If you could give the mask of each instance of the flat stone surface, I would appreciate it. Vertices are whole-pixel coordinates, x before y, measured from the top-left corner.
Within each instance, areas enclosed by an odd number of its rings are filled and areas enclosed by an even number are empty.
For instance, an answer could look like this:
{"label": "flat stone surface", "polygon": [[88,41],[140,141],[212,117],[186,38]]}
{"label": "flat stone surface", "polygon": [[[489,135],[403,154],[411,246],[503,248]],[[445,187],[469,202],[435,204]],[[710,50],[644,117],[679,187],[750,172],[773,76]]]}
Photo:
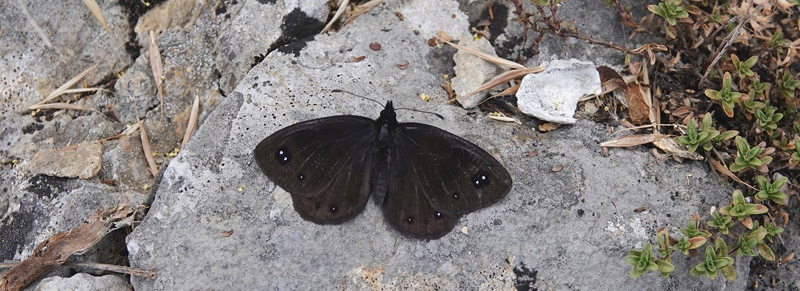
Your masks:
{"label": "flat stone surface", "polygon": [[[710,206],[727,204],[731,190],[702,163],[659,162],[645,151],[613,150],[604,158],[598,143],[611,138],[603,125],[582,121],[549,134],[539,134],[527,126],[490,121],[484,114],[467,115],[463,109],[446,104],[446,94],[433,94],[430,102],[419,101],[419,93],[437,92],[441,78],[427,61],[436,49],[425,44],[430,35],[413,31],[419,26],[398,20],[393,14],[419,2],[386,3],[361,16],[339,33],[317,36],[303,49],[289,54],[275,51],[247,74],[236,90],[218,106],[185,149],[167,167],[148,216],[127,239],[132,267],[158,269],[158,279],[132,278],[135,289],[325,289],[335,286],[345,289],[379,288],[504,289],[529,286],[540,289],[614,289],[624,286],[631,289],[744,289],[744,279],[731,283],[691,278],[687,272],[698,260],[678,255],[672,260],[680,271],[665,280],[653,273],[633,280],[627,277],[631,267],[623,260],[628,251],[651,240],[657,227],[674,223],[684,224],[693,213],[706,212]],[[300,121],[341,113],[377,117],[380,105],[344,94],[330,93],[331,89],[344,89],[377,99],[379,104],[392,99],[396,106],[436,112],[444,116],[444,121],[427,114],[399,110],[398,120],[430,123],[477,143],[504,163],[515,180],[514,188],[502,202],[461,217],[454,230],[438,240],[421,240],[403,236],[386,223],[378,206],[369,202],[363,213],[340,225],[319,225],[301,219],[293,209],[290,196],[263,176],[252,157],[252,150],[260,140],[279,129]],[[738,260],[738,274],[748,274],[748,259]],[[378,52],[368,47],[372,41],[383,44]],[[365,55],[361,62],[352,62],[350,58]],[[408,61],[405,71],[394,65]],[[440,15],[461,14],[455,9]],[[647,211],[633,212],[642,205]],[[560,164],[562,171],[550,171]],[[391,25],[391,34],[382,30]]]}
{"label": "flat stone surface", "polygon": [[28,170],[34,175],[42,174],[59,177],[88,179],[94,176],[99,172],[102,161],[102,144],[98,142],[86,142],[60,149],[48,150],[44,150],[36,153],[28,166]]}

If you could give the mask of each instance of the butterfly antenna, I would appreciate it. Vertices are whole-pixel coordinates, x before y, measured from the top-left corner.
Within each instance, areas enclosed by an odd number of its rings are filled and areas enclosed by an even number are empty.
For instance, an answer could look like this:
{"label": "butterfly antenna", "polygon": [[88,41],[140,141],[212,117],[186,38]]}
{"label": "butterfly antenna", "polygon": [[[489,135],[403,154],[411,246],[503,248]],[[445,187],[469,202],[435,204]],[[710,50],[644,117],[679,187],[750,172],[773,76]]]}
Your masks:
{"label": "butterfly antenna", "polygon": [[426,111],[419,110],[415,109],[407,108],[397,108],[394,110],[407,110],[416,112],[421,113],[431,114],[443,120],[445,119],[443,116],[437,113]]}
{"label": "butterfly antenna", "polygon": [[[374,102],[375,102],[383,106],[383,104],[377,101],[367,97],[359,95],[349,91],[338,89],[334,89],[330,91],[332,92],[339,93],[345,93],[358,97]],[[395,110],[408,110],[416,112],[423,113],[432,114],[441,119],[444,120],[444,118],[442,115],[432,112],[425,111],[408,108],[395,108]]]}
{"label": "butterfly antenna", "polygon": [[363,96],[359,95],[349,91],[338,89],[334,89],[330,91],[332,92],[339,93],[345,93],[358,97],[371,101],[377,103],[381,106],[384,106],[384,104],[373,99]]}

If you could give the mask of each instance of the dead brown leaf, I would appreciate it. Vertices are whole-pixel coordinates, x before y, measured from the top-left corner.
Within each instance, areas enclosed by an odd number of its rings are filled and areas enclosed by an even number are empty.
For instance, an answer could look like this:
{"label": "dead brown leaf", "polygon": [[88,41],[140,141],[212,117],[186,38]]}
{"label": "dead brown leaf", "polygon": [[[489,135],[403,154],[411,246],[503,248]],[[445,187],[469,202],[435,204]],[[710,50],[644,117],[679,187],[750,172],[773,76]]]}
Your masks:
{"label": "dead brown leaf", "polygon": [[616,139],[607,141],[600,143],[600,147],[628,147],[646,144],[651,143],[662,138],[666,137],[665,135],[655,134],[633,134],[631,135],[623,136]]}
{"label": "dead brown leaf", "polygon": [[564,166],[562,165],[558,165],[554,166],[551,170],[553,172],[561,172],[559,171],[563,170]]}
{"label": "dead brown leaf", "polygon": [[100,209],[85,222],[67,232],[57,233],[36,246],[33,252],[28,258],[11,268],[1,277],[0,290],[20,290],[44,275],[63,265],[70,256],[83,254],[109,233],[114,230],[129,226],[133,223],[134,215],[137,207],[129,205],[124,205],[105,210]]}
{"label": "dead brown leaf", "polygon": [[635,213],[639,213],[644,211],[648,209],[646,208],[648,207],[642,206],[635,208],[634,211]]}
{"label": "dead brown leaf", "polygon": [[548,123],[544,123],[538,126],[538,129],[543,132],[547,132],[552,131],[556,129],[560,126],[560,124],[547,122]]}
{"label": "dead brown leaf", "polygon": [[696,160],[702,160],[705,158],[703,156],[695,152],[688,151],[684,146],[679,145],[671,138],[661,138],[654,141],[653,142],[654,145],[666,153],[670,154],[674,157]]}
{"label": "dead brown leaf", "polygon": [[394,13],[398,18],[401,22],[402,20],[403,22],[404,18],[403,14],[399,11],[395,11]]}
{"label": "dead brown leaf", "polygon": [[365,59],[366,56],[360,56],[356,57],[351,57],[351,62],[359,62]]}
{"label": "dead brown leaf", "polygon": [[605,66],[601,66],[597,68],[601,81],[602,87],[603,92],[598,95],[603,95],[614,91],[620,89],[624,89],[628,87],[620,74],[613,69],[609,67]]}
{"label": "dead brown leaf", "polygon": [[651,110],[651,105],[649,91],[649,86],[636,83],[628,85],[626,92],[627,103],[632,122],[640,124],[650,119],[649,118]]}
{"label": "dead brown leaf", "polygon": [[394,65],[399,69],[405,69],[409,66],[409,62],[407,60],[406,62],[399,64]]}
{"label": "dead brown leaf", "polygon": [[225,231],[220,231],[218,232],[220,236],[225,237],[229,237],[234,233],[233,229]]}

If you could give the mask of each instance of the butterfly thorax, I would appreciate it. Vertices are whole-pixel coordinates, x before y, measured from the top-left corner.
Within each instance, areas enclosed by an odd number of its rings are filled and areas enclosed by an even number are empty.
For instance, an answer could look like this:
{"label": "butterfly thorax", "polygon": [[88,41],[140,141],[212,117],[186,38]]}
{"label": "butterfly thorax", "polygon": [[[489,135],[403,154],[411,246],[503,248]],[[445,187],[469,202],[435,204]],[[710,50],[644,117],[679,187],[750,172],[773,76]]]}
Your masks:
{"label": "butterfly thorax", "polygon": [[372,171],[371,194],[376,204],[381,205],[388,190],[388,183],[390,171],[389,166],[391,163],[390,159],[391,155],[391,146],[395,129],[398,124],[392,101],[388,101],[385,107],[381,112],[380,116],[375,122],[377,134],[375,149],[375,158]]}

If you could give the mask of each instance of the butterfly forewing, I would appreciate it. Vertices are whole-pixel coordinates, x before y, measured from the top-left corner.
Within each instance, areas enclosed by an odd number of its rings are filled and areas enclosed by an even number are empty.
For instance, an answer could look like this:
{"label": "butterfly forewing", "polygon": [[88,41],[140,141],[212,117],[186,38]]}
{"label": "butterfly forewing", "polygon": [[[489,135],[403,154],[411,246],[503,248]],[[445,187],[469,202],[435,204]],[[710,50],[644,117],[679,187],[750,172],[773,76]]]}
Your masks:
{"label": "butterfly forewing", "polygon": [[255,147],[254,154],[256,161],[264,174],[273,182],[291,194],[307,197],[316,196],[329,187],[334,180],[335,174],[341,171],[349,163],[353,163],[356,159],[354,154],[364,151],[374,143],[374,137],[373,120],[364,117],[354,116],[334,116],[301,122],[282,129],[264,139]]}
{"label": "butterfly forewing", "polygon": [[[452,214],[464,214],[490,205],[505,197],[512,187],[512,180],[506,169],[488,153],[476,145],[451,133],[429,125],[414,123],[401,123],[396,130],[394,141],[394,150],[401,156],[411,161],[412,173],[410,178],[400,183],[417,183],[422,186],[422,193],[433,209]],[[393,163],[391,167],[397,166]]]}
{"label": "butterfly forewing", "polygon": [[296,211],[305,219],[319,223],[339,223],[358,214],[364,208],[369,195],[371,171],[374,148],[374,121],[367,118],[355,116],[336,116],[302,122],[282,129],[266,138],[255,147],[254,156],[263,173],[273,182],[291,194]]}

